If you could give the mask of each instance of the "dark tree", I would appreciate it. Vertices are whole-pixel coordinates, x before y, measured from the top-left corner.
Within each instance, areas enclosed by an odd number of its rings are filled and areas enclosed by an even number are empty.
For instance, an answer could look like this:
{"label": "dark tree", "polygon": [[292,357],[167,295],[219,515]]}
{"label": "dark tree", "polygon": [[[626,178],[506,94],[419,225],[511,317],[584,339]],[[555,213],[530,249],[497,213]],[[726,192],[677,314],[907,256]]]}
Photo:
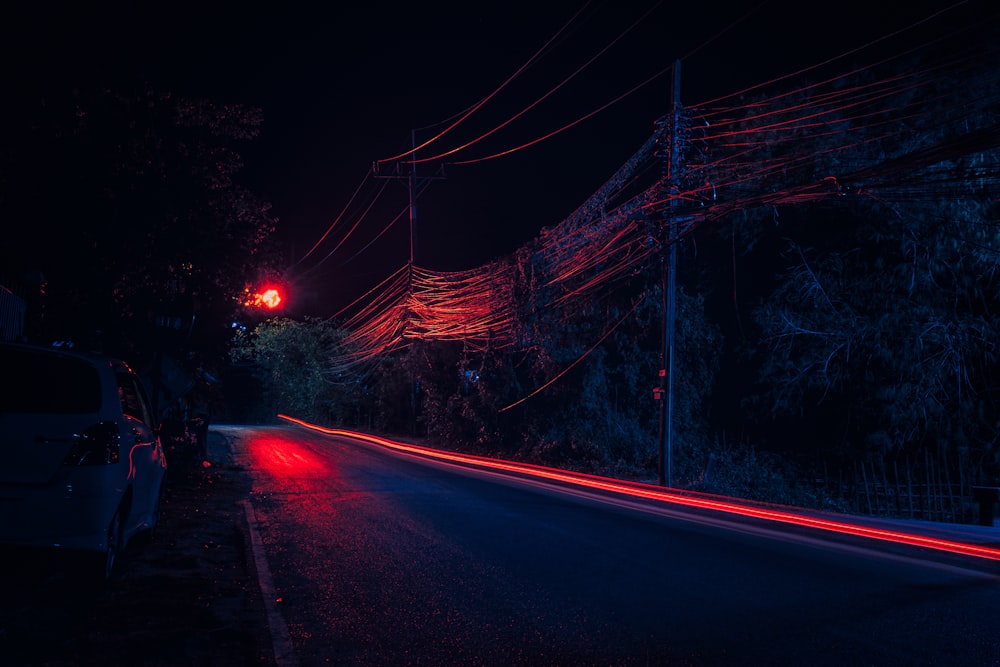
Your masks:
{"label": "dark tree", "polygon": [[245,286],[274,265],[274,250],[266,244],[275,224],[266,204],[239,183],[240,146],[256,137],[263,119],[258,109],[179,97],[146,87],[129,90],[86,88],[27,99],[5,127],[7,151],[0,166],[0,206],[7,224],[1,256],[3,279],[32,292],[31,276],[45,276],[45,298],[29,315],[32,336],[41,342],[60,337],[141,360],[165,348],[177,353],[226,341],[224,323],[237,309]]}
{"label": "dark tree", "polygon": [[[953,466],[958,462],[975,477],[995,471],[1000,458],[995,432],[999,417],[996,386],[1000,324],[995,313],[1000,290],[996,267],[1000,252],[1000,234],[994,210],[1000,189],[1000,127],[992,110],[1000,94],[995,68],[973,60],[975,66],[955,73],[930,69],[881,101],[882,108],[833,122],[838,132],[802,140],[806,146],[825,140],[827,148],[809,162],[834,191],[801,204],[792,196],[742,228],[752,243],[781,236],[782,255],[774,261],[776,286],[753,314],[760,333],[758,413],[779,423],[786,414],[821,425],[811,446],[837,451],[853,459],[908,454],[921,461],[924,453]],[[853,81],[860,89],[871,82]],[[810,111],[823,115],[819,104]]]}

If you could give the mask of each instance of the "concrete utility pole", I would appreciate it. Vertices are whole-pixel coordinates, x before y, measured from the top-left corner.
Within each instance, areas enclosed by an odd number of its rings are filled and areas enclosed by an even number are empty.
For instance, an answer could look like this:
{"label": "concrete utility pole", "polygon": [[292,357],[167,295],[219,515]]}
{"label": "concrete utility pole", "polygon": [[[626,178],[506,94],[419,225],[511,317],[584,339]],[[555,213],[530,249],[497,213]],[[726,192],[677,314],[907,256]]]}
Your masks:
{"label": "concrete utility pole", "polygon": [[679,205],[680,177],[680,60],[675,60],[674,67],[670,136],[670,146],[666,176],[670,194],[669,209],[663,233],[663,241],[668,253],[663,269],[662,290],[663,337],[661,358],[663,366],[659,373],[660,379],[659,395],[660,399],[660,436],[658,466],[659,485],[672,487],[672,434],[674,367],[674,336],[676,313],[676,285],[677,243],[675,209]]}

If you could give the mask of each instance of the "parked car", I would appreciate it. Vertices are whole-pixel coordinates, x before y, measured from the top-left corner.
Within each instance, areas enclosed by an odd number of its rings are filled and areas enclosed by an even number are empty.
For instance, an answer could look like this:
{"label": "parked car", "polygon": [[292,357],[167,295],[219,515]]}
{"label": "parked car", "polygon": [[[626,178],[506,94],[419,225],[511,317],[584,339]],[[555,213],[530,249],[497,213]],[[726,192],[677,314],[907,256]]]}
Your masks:
{"label": "parked car", "polygon": [[145,391],[136,373],[123,361],[93,354],[17,343],[0,343],[0,544],[68,551],[94,566],[93,573],[100,582],[112,576],[119,555],[134,536],[154,528],[158,520],[167,464]]}

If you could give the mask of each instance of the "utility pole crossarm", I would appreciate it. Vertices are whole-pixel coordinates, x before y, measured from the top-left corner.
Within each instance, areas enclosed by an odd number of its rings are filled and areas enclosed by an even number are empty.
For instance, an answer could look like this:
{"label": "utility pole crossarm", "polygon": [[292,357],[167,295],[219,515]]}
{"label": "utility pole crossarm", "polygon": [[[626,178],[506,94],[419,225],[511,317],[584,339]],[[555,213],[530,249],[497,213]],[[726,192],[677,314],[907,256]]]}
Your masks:
{"label": "utility pole crossarm", "polygon": [[[373,163],[373,174],[374,178],[401,180],[406,179],[409,203],[409,238],[410,242],[409,255],[409,264],[411,275],[414,264],[417,247],[416,238],[416,202],[418,186],[418,179],[416,171],[416,147],[415,130],[411,130],[411,152],[407,154],[409,160],[397,162],[392,174],[384,174],[380,173],[378,160]],[[436,175],[422,177],[423,180],[437,180],[445,178],[442,167]],[[406,173],[402,173],[400,165],[409,162],[409,168]]]}

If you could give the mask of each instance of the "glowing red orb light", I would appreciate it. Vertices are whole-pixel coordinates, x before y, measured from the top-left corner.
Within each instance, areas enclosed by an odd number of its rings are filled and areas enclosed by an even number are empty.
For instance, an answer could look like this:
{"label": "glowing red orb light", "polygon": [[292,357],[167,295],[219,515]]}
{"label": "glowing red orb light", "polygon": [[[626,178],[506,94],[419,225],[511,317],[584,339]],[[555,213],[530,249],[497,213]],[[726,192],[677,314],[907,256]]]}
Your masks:
{"label": "glowing red orb light", "polygon": [[279,291],[274,288],[269,288],[260,292],[254,293],[246,304],[253,307],[261,307],[271,309],[277,308],[282,303],[282,297]]}

